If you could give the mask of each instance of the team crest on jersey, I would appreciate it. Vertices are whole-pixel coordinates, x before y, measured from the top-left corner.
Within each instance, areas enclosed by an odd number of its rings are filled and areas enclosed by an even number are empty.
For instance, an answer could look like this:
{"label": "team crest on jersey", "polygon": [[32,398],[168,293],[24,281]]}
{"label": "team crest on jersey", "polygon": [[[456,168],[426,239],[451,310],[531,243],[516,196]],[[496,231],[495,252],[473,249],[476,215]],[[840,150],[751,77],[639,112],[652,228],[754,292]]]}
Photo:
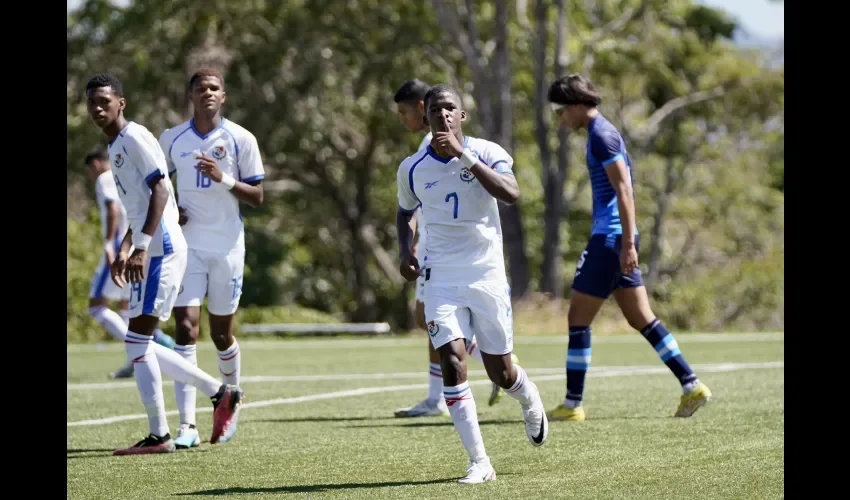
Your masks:
{"label": "team crest on jersey", "polygon": [[472,173],[469,168],[465,167],[463,167],[460,172],[460,179],[466,183],[470,183],[474,181],[476,177]]}
{"label": "team crest on jersey", "polygon": [[115,154],[114,160],[113,162],[115,167],[118,168],[122,167],[124,163],[124,158],[122,154],[121,153],[117,153],[118,154]]}
{"label": "team crest on jersey", "polygon": [[215,159],[219,160],[223,159],[226,155],[226,150],[224,146],[215,146],[217,147],[213,148],[212,155]]}
{"label": "team crest on jersey", "polygon": [[437,325],[433,320],[429,322],[428,321],[427,326],[428,332],[431,337],[432,337],[436,336],[439,331],[439,325]]}

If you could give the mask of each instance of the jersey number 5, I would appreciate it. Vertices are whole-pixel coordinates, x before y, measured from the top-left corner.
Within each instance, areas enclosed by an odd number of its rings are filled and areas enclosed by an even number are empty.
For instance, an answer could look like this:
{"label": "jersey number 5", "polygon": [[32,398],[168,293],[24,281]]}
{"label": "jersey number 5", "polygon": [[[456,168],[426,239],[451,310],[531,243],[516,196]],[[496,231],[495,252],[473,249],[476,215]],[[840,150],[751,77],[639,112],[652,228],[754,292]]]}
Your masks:
{"label": "jersey number 5", "polygon": [[453,218],[456,219],[458,218],[458,196],[456,192],[451,192],[453,193],[450,193],[446,196],[445,201],[448,202],[452,199],[454,200],[453,211]]}

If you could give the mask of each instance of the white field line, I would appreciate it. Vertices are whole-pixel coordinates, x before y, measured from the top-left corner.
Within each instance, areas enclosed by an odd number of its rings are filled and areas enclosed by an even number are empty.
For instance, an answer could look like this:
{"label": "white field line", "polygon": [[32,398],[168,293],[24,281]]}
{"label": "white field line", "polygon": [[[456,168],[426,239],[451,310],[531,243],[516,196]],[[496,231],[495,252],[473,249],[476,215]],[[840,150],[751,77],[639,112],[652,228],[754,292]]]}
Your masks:
{"label": "white field line", "polygon": [[[330,339],[256,340],[244,337],[239,339],[240,348],[263,350],[288,350],[342,348],[350,347],[359,348],[389,348],[403,346],[419,346],[426,343],[424,334],[420,337],[395,338],[391,337],[358,339]],[[680,344],[697,343],[753,342],[767,341],[780,342],[784,340],[784,332],[770,332],[766,333],[676,333],[676,339]],[[93,344],[67,344],[66,349],[67,353],[124,351],[124,344],[111,341],[107,343]],[[568,343],[568,335],[542,336],[514,337],[514,345],[552,344],[563,345]],[[602,336],[594,336],[593,344],[647,343],[641,335],[635,333],[626,335]],[[211,341],[204,340],[198,343],[198,351],[215,349]]]}
{"label": "white field line", "polygon": [[[413,384],[379,387],[369,387],[343,391],[314,394],[296,397],[264,400],[242,404],[243,409],[289,404],[364,395],[376,393],[395,392],[409,390],[427,389],[429,384]],[[630,367],[606,367],[592,368],[588,373],[587,377],[613,377],[646,374],[655,374],[668,373],[670,369],[665,366],[632,366]],[[694,365],[693,369],[698,372],[724,372],[751,369],[778,368],[784,368],[784,361],[759,363],[729,363]],[[98,419],[68,422],[66,427],[103,425],[125,421],[143,419],[147,418],[147,414],[132,414]],[[560,380],[565,378],[565,373],[534,377],[533,382],[539,382]],[[470,381],[469,385],[483,385],[492,383],[487,379]],[[199,413],[207,413],[212,411],[212,407],[206,406],[195,410]],[[178,415],[178,411],[168,411],[165,415],[170,416]],[[421,377],[421,372],[416,374]]]}

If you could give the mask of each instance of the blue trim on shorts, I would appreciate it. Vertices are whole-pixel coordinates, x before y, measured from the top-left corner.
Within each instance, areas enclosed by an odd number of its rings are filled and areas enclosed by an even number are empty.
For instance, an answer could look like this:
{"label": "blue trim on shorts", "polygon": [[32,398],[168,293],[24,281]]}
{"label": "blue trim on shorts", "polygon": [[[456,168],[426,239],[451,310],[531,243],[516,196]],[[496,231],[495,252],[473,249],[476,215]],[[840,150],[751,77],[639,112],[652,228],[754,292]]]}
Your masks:
{"label": "blue trim on shorts", "polygon": [[142,314],[149,315],[153,313],[156,300],[158,293],[160,282],[163,257],[159,256],[157,257],[152,257],[149,266],[143,303]]}

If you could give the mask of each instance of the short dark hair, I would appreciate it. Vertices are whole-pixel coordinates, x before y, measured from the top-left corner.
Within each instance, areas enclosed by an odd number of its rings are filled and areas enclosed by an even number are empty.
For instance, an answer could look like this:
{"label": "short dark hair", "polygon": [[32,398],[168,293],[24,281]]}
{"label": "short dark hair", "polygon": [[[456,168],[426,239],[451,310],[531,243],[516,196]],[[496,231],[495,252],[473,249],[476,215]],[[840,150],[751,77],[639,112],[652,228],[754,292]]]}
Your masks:
{"label": "short dark hair", "polygon": [[569,74],[558,79],[552,83],[548,91],[548,100],[553,103],[565,105],[583,104],[590,107],[596,107],[602,102],[602,98],[591,81],[584,76],[579,74]]}
{"label": "short dark hair", "polygon": [[107,161],[109,157],[108,153],[102,146],[98,145],[91,149],[85,156],[85,165],[91,166],[94,160]]}
{"label": "short dark hair", "polygon": [[91,89],[106,87],[111,87],[114,93],[119,97],[123,97],[123,86],[120,80],[112,74],[106,73],[97,73],[90,78],[86,86],[86,92]]}
{"label": "short dark hair", "polygon": [[438,84],[430,88],[430,89],[426,94],[423,100],[427,110],[429,100],[440,94],[447,93],[454,97],[462,107],[462,101],[459,92],[455,88],[448,84]]}
{"label": "short dark hair", "polygon": [[210,67],[204,67],[199,69],[194,73],[191,76],[188,82],[188,89],[191,90],[196,81],[203,77],[214,77],[218,78],[223,88],[225,84],[223,74],[218,69]]}
{"label": "short dark hair", "polygon": [[424,99],[425,96],[432,86],[419,79],[414,79],[404,82],[394,95],[394,103],[408,103],[417,102]]}

